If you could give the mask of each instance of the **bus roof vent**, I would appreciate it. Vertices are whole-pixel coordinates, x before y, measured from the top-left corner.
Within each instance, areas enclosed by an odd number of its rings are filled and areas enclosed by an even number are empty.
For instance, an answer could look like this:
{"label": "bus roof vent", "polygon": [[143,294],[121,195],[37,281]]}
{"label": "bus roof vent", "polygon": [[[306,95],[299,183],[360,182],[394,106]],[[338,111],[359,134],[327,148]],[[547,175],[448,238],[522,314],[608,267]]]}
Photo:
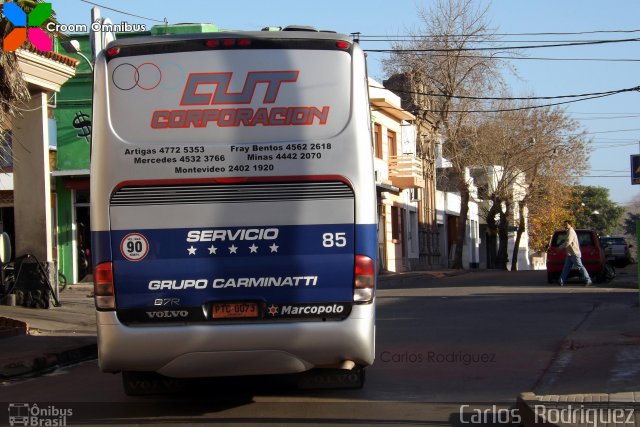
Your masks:
{"label": "bus roof vent", "polygon": [[295,25],[289,25],[282,30],[285,31],[300,31],[317,32],[317,29],[311,26]]}

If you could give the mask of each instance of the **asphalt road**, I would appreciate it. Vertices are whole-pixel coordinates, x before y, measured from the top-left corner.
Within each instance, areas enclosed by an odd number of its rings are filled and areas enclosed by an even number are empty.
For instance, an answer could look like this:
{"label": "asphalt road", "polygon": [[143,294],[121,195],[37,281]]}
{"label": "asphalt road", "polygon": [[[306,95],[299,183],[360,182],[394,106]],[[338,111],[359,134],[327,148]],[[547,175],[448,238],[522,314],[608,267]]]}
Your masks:
{"label": "asphalt road", "polygon": [[[279,379],[208,381],[191,394],[128,397],[122,392],[120,375],[100,373],[94,361],[57,371],[47,376],[12,383],[0,388],[0,402],[37,402],[41,408],[72,409],[73,413],[65,421],[73,426],[84,420],[85,424],[190,423],[283,425],[298,424],[435,425],[461,425],[478,411],[487,408],[502,415],[513,404],[519,393],[534,390],[558,353],[565,337],[577,328],[599,304],[636,304],[637,290],[602,287],[586,288],[576,282],[562,288],[546,284],[545,272],[474,272],[459,276],[427,281],[408,279],[401,282],[383,284],[377,295],[378,306],[376,363],[367,371],[367,382],[363,390],[297,390]],[[6,417],[0,413],[0,425]]]}

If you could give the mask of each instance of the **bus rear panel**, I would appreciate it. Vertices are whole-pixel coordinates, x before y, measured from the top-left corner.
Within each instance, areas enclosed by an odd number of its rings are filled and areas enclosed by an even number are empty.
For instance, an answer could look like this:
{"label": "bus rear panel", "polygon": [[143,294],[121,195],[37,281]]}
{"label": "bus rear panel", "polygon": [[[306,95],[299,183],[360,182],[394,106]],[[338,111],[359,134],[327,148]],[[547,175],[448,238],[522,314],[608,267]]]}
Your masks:
{"label": "bus rear panel", "polygon": [[104,371],[158,372],[171,378],[292,373],[350,362],[365,367],[374,360],[376,253],[375,191],[364,53],[344,35],[303,32],[246,32],[136,38],[113,42],[98,57],[95,68],[91,189],[92,229],[100,368]]}

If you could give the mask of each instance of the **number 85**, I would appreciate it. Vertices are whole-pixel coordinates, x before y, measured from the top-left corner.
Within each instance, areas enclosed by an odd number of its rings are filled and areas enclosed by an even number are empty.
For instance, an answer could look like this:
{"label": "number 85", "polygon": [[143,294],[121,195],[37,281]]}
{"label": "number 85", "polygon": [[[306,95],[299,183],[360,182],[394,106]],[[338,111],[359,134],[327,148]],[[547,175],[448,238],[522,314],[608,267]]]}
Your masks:
{"label": "number 85", "polygon": [[322,235],[323,243],[322,241],[324,247],[345,247],[347,243],[346,237],[346,233],[342,232],[336,233],[325,233]]}

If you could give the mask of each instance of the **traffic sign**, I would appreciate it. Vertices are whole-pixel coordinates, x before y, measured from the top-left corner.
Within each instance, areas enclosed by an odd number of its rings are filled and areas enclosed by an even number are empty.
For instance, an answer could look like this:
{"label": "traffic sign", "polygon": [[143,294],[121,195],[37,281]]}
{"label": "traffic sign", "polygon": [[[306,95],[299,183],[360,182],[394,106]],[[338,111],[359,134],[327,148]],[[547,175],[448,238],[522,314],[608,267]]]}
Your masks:
{"label": "traffic sign", "polygon": [[631,164],[631,184],[633,185],[640,184],[640,155],[632,155],[630,156]]}

